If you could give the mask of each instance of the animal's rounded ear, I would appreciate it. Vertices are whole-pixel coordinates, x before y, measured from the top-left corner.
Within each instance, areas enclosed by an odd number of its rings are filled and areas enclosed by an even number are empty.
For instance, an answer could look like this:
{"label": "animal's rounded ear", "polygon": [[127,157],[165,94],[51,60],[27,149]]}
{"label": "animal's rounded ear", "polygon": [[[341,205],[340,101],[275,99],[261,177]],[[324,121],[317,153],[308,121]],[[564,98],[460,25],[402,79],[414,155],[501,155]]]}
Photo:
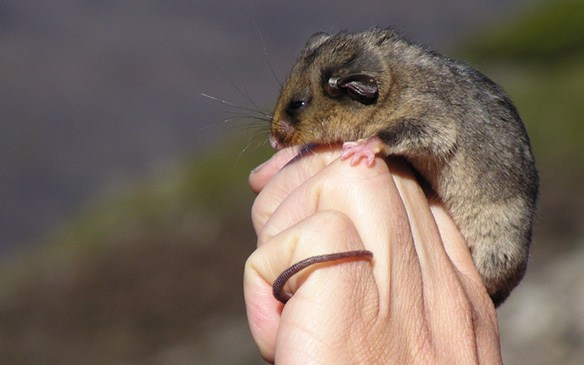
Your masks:
{"label": "animal's rounded ear", "polygon": [[345,91],[353,99],[363,104],[368,105],[376,102],[379,94],[377,81],[370,75],[362,73],[355,73],[340,78],[336,77],[331,77],[327,80],[327,84],[325,85],[325,89],[328,94],[334,97],[341,95]]}
{"label": "animal's rounded ear", "polygon": [[308,40],[305,46],[305,50],[310,50],[315,49],[331,37],[331,35],[327,33],[323,32],[319,32],[314,34],[308,39]]}

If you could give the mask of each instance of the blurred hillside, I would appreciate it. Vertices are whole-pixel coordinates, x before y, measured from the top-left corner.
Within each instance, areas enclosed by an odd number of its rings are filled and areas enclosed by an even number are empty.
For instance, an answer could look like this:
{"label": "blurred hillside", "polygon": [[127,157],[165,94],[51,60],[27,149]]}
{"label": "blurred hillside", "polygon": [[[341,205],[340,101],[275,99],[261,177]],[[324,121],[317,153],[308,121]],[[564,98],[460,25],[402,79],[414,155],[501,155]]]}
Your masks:
{"label": "blurred hillside", "polygon": [[538,237],[541,242],[535,248],[544,246],[547,251],[561,251],[575,244],[584,234],[584,160],[584,102],[584,29],[581,25],[584,20],[584,0],[562,0],[542,4],[526,16],[502,27],[463,47],[462,57],[468,60],[492,78],[500,82],[513,99],[528,129],[541,176],[540,218],[538,224]]}
{"label": "blurred hillside", "polygon": [[503,85],[514,101],[529,131],[541,178],[539,213],[532,250],[531,262],[525,279],[499,311],[504,360],[509,364],[581,364],[584,357],[584,284],[581,279],[584,270],[584,169],[584,55],[584,0],[562,0],[542,3],[525,16],[470,42],[461,51],[462,56]]}
{"label": "blurred hillside", "polygon": [[223,148],[215,150],[205,159],[197,159],[179,169],[167,171],[145,183],[130,186],[82,214],[67,227],[51,236],[45,245],[31,249],[4,262],[0,277],[0,363],[22,364],[187,363],[257,363],[258,355],[251,341],[244,315],[242,288],[243,263],[256,245],[249,214],[253,196],[245,183],[249,171],[270,154],[266,148],[250,147],[243,157],[237,158],[247,140],[233,140]]}
{"label": "blurred hillside", "polygon": [[[241,277],[244,261],[256,245],[248,214],[253,198],[246,184],[248,171],[271,154],[262,141],[265,135],[242,122],[244,133],[227,135],[224,142],[202,149],[196,158],[119,188],[88,207],[61,229],[44,239],[44,244],[6,258],[0,268],[0,363],[15,364],[256,364],[261,362],[248,332],[243,305]],[[515,102],[529,130],[542,179],[540,210],[532,258],[526,279],[499,311],[505,364],[579,364],[584,355],[584,284],[581,280],[584,257],[584,153],[582,144],[584,112],[584,66],[583,1],[561,0],[543,3],[525,15],[466,43],[459,54],[503,86]],[[184,100],[193,96],[183,83]],[[177,126],[173,133],[185,131]],[[155,113],[151,120],[161,117]]]}

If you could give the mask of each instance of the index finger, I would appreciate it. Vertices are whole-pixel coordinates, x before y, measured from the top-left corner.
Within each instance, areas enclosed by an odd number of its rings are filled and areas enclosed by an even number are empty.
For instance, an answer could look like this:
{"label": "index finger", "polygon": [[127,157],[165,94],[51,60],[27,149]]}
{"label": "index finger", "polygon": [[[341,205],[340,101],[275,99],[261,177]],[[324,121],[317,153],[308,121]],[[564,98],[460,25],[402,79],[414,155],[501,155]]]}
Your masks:
{"label": "index finger", "polygon": [[259,193],[266,185],[273,176],[283,167],[297,156],[300,150],[299,146],[293,146],[295,147],[286,148],[279,151],[266,161],[251,171],[249,178],[249,182],[250,186],[255,193]]}
{"label": "index finger", "polygon": [[[267,161],[252,170],[249,177],[249,184],[254,192],[259,193],[280,170],[286,166],[306,156],[326,156],[323,162],[329,163],[340,156],[338,149],[341,145],[330,144],[325,146],[317,145],[294,146],[282,149],[275,154]],[[311,170],[304,170],[307,175],[312,176],[316,171]]]}
{"label": "index finger", "polygon": [[[266,221],[276,209],[292,192],[335,160],[339,158],[341,152],[333,146],[319,147],[312,147],[297,149],[292,148],[281,150],[257,170],[250,175],[250,184],[254,190],[260,192],[254,203],[252,209],[252,222],[258,235]],[[288,168],[287,165],[295,165]]]}

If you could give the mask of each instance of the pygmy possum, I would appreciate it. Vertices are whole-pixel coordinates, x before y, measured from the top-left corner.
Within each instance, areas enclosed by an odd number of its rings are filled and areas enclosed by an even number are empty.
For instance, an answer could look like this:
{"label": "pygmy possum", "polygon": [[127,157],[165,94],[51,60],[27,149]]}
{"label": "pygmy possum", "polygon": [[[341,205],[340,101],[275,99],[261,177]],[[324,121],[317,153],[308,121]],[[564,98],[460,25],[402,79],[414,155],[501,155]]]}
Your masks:
{"label": "pygmy possum", "polygon": [[[402,156],[439,197],[466,240],[475,265],[494,304],[500,305],[524,276],[527,264],[538,191],[538,177],[526,130],[515,107],[500,86],[465,63],[449,58],[409,41],[392,29],[375,28],[361,33],[314,34],[307,42],[282,89],[270,125],[270,143],[276,149],[294,145],[343,143],[341,159],[349,159],[353,166],[364,160],[367,165],[374,163],[376,156]],[[274,284],[274,296],[284,302],[291,296],[283,291],[286,280],[301,269],[315,263],[351,258],[350,252],[311,257],[286,270]],[[357,250],[353,256],[357,259],[369,258],[370,254]]]}

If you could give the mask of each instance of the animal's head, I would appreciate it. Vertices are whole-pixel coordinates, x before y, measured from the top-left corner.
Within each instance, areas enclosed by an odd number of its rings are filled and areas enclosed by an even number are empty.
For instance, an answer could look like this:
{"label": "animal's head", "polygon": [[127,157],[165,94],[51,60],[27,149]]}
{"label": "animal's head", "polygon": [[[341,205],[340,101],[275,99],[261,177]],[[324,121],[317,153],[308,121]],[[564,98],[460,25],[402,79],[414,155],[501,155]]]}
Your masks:
{"label": "animal's head", "polygon": [[340,33],[332,36],[325,33],[317,33],[308,40],[281,91],[270,126],[270,141],[273,147],[277,149],[287,146],[311,143],[331,143],[361,138],[359,131],[372,115],[383,92],[388,90],[390,82],[379,47],[390,36],[385,33],[372,31],[358,34]]}

